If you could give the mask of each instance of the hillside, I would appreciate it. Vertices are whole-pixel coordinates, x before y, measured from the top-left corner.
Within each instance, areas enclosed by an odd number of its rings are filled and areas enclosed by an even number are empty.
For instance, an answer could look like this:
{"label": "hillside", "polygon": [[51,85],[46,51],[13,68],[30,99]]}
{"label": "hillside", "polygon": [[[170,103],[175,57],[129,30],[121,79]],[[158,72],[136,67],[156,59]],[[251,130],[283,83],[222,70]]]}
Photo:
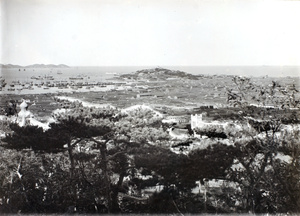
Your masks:
{"label": "hillside", "polygon": [[68,68],[70,67],[64,64],[54,65],[56,64],[36,64],[25,66],[16,65],[10,64],[0,64],[0,67],[3,68]]}
{"label": "hillside", "polygon": [[139,70],[133,73],[129,74],[124,74],[120,76],[120,78],[133,79],[139,80],[140,79],[155,80],[159,80],[178,79],[188,79],[195,80],[199,79],[195,76],[191,74],[177,70],[172,70],[158,67],[156,68]]}
{"label": "hillside", "polygon": [[3,68],[22,68],[24,67],[19,65],[5,64],[0,64],[0,67]]}

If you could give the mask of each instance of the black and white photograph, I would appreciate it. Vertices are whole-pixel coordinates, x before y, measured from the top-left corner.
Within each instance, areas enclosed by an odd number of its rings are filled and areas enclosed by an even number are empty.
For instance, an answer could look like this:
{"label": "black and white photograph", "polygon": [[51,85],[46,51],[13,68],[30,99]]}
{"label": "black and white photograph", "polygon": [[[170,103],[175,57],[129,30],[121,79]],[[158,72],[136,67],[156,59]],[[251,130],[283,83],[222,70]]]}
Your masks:
{"label": "black and white photograph", "polygon": [[0,0],[0,215],[85,215],[90,214],[123,215],[255,215],[300,215],[300,1],[296,0],[23,0]]}

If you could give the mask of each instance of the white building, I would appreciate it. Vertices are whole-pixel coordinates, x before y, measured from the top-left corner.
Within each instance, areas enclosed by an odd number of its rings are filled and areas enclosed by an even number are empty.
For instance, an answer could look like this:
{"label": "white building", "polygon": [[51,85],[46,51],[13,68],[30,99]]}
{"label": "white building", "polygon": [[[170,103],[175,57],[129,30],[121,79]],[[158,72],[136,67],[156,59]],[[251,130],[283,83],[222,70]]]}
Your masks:
{"label": "white building", "polygon": [[197,114],[193,115],[192,113],[191,118],[191,129],[193,130],[203,124],[202,114],[197,115],[199,114]]}

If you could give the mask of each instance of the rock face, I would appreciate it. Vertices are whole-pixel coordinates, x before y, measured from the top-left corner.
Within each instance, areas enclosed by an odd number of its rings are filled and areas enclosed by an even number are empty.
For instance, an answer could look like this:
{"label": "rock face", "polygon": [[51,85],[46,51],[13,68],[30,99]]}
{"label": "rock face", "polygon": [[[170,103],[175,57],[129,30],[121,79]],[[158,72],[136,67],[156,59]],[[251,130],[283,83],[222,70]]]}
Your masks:
{"label": "rock face", "polygon": [[182,79],[187,79],[196,80],[198,79],[197,76],[191,75],[193,74],[188,74],[188,73],[176,70],[177,71],[163,68],[157,67],[158,68],[150,69],[145,69],[134,72],[136,73],[129,74],[125,74],[120,76],[121,78],[134,79],[139,80],[139,79],[158,80],[163,80]]}

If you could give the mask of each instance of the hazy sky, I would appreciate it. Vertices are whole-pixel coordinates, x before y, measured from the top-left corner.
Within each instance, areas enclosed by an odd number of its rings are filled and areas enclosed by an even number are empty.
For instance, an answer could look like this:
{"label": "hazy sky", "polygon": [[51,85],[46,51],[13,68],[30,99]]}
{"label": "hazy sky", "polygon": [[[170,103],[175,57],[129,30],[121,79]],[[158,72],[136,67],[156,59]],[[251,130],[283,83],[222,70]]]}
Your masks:
{"label": "hazy sky", "polygon": [[24,65],[38,63],[51,64],[63,64],[83,66],[152,65],[267,65],[300,65],[300,1],[283,1],[209,0],[0,0],[1,4],[1,63],[8,64],[8,63]]}

